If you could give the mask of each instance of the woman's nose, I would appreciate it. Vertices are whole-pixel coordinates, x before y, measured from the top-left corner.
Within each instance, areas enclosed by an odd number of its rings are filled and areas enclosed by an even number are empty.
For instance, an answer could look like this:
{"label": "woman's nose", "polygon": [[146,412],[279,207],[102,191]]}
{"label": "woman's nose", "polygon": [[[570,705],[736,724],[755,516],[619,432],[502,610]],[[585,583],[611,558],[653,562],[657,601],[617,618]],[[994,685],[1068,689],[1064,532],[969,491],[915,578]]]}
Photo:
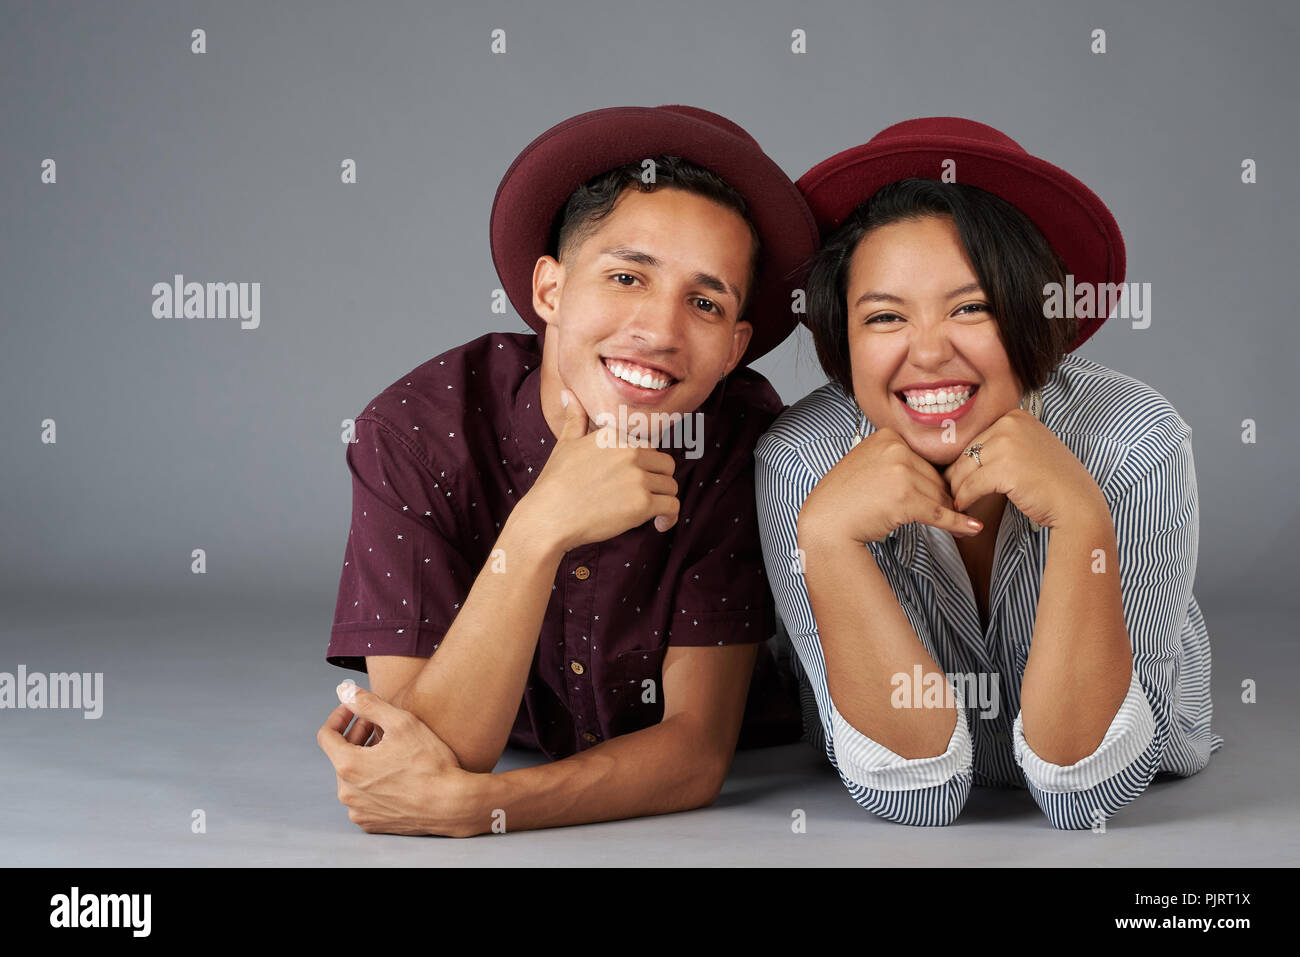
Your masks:
{"label": "woman's nose", "polygon": [[921,321],[912,325],[909,349],[913,363],[923,365],[945,360],[952,354],[952,346],[948,335],[947,324],[941,321]]}

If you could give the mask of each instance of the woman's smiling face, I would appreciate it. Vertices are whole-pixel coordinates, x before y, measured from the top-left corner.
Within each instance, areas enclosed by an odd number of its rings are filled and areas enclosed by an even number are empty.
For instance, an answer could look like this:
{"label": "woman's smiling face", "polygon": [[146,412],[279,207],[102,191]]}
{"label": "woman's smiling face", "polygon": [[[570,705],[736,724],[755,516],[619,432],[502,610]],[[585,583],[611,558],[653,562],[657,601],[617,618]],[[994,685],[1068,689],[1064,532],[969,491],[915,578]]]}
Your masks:
{"label": "woman's smiling face", "polygon": [[1011,367],[990,302],[981,287],[951,216],[930,215],[874,228],[863,237],[850,259],[846,287],[846,307],[853,388],[858,404],[875,428],[894,428],[917,454],[939,468],[949,466],[972,440],[1005,413],[1020,406],[1023,391]]}

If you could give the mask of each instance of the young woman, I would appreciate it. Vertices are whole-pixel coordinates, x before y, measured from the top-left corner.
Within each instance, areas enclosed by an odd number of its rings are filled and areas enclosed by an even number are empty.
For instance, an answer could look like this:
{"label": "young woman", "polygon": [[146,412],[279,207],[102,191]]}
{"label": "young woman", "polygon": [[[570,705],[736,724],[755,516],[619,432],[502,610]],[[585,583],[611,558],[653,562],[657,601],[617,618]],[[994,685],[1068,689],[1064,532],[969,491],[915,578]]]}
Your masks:
{"label": "young woman", "polygon": [[756,447],[756,481],[765,564],[815,718],[806,722],[857,802],[877,815],[905,824],[948,824],[960,813],[972,785],[1027,787],[1053,826],[1100,829],[1162,770],[1185,776],[1200,771],[1223,740],[1210,730],[1210,641],[1192,589],[1197,557],[1198,502],[1189,426],[1165,398],[1146,384],[1072,353],[1106,318],[1124,282],[1124,246],[1112,214],[1086,186],[990,127],[954,117],[903,122],[815,167],[798,182],[823,230],[824,242],[808,273],[808,321],[827,383],[784,412]]}

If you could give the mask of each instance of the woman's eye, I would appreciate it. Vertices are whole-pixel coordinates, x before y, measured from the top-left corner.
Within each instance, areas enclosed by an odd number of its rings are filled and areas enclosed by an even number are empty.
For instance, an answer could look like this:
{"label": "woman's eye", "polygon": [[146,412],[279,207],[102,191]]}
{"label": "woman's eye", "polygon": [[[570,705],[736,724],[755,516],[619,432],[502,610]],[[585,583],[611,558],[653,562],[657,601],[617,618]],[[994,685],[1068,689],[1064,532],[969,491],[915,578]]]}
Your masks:
{"label": "woman's eye", "polygon": [[870,324],[878,322],[887,322],[902,318],[894,314],[877,314],[865,320],[864,324]]}
{"label": "woman's eye", "polygon": [[960,314],[971,315],[981,313],[986,313],[990,311],[988,305],[983,303],[972,303],[958,308],[957,313]]}

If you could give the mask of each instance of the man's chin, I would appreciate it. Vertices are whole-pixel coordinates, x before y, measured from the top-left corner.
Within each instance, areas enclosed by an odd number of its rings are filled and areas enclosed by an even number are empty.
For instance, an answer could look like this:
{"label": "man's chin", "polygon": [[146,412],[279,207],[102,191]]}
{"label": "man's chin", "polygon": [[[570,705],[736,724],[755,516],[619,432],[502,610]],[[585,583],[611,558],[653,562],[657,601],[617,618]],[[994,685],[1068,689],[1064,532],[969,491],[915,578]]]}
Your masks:
{"label": "man's chin", "polygon": [[[676,414],[681,416],[697,410],[707,400],[707,395],[696,398],[675,390],[673,395],[664,397],[658,401],[651,399],[647,401],[631,401],[614,391],[602,395],[602,403],[614,417],[618,417],[620,409],[624,410],[623,414],[629,416],[639,413],[646,416],[656,415],[662,417]],[[688,408],[682,409],[683,405],[690,404]]]}

